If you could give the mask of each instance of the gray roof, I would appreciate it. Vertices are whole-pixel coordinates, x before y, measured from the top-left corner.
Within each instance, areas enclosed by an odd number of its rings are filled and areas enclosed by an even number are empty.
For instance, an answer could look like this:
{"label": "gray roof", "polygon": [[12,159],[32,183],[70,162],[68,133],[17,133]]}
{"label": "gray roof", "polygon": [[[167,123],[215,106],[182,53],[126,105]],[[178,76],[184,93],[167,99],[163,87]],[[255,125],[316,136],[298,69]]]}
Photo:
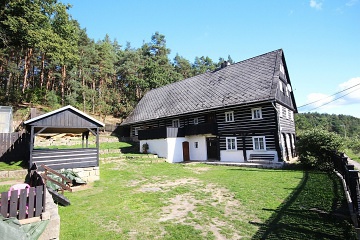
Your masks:
{"label": "gray roof", "polygon": [[280,49],[265,54],[242,61],[211,72],[207,72],[187,79],[164,86],[147,92],[137,105],[133,112],[124,120],[123,125],[154,119],[213,109],[227,106],[231,106],[271,100],[275,99],[276,92],[279,76],[279,70],[280,62],[283,61],[283,51]]}

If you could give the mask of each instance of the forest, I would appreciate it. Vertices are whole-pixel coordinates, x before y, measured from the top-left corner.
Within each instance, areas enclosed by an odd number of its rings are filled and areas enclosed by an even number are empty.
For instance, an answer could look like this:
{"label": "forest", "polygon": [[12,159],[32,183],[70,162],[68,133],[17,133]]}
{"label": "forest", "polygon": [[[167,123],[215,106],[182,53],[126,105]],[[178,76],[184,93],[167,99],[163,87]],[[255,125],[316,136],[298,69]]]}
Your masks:
{"label": "forest", "polygon": [[[101,40],[95,42],[68,12],[71,6],[52,0],[4,0],[0,7],[0,105],[9,105],[16,106],[21,103],[42,104],[53,109],[67,105],[71,105],[85,112],[98,115],[103,119],[107,116],[124,117],[128,115],[142,96],[149,90],[218,68],[226,59],[220,57],[217,63],[207,56],[196,57],[193,63],[178,54],[173,59],[169,59],[170,50],[166,45],[165,36],[158,32],[150,36],[150,40],[138,48],[132,47],[129,41],[124,47],[107,35]],[[232,63],[232,59],[229,55],[225,61]]]}

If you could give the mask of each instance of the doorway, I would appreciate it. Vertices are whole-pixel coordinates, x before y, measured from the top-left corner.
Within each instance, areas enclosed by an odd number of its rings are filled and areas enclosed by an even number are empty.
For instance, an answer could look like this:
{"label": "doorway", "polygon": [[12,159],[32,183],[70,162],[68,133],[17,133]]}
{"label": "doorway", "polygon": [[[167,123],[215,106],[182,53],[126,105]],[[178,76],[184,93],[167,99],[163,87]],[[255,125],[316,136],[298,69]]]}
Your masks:
{"label": "doorway", "polygon": [[206,138],[207,148],[207,159],[210,160],[219,160],[218,147],[218,139],[214,137],[212,138]]}

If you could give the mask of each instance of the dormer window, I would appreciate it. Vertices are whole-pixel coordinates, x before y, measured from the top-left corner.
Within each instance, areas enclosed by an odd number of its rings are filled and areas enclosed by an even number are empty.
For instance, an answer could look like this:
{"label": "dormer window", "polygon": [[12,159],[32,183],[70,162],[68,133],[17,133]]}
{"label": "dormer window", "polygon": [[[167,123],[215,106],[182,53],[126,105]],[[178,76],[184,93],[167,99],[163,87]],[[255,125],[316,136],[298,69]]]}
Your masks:
{"label": "dormer window", "polygon": [[252,110],[251,108],[252,115],[252,119],[262,119],[262,112],[261,108],[253,108]]}
{"label": "dormer window", "polygon": [[283,64],[280,64],[280,72],[283,74],[285,74],[285,72]]}
{"label": "dormer window", "polygon": [[180,120],[179,119],[176,119],[172,120],[172,127],[177,128],[181,127],[180,126]]}
{"label": "dormer window", "polygon": [[232,111],[230,112],[225,112],[225,121],[228,122],[234,122],[234,112]]}
{"label": "dormer window", "polygon": [[279,80],[279,87],[281,92],[283,92],[283,85],[281,80]]}

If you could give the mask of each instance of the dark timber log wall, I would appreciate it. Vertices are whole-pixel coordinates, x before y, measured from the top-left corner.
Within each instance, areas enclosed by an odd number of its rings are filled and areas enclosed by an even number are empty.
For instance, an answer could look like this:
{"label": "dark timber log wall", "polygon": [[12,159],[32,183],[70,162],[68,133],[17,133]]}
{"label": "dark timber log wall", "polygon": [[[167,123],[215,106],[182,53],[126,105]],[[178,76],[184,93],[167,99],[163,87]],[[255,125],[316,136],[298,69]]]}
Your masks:
{"label": "dark timber log wall", "polygon": [[34,149],[32,155],[32,163],[36,163],[40,171],[42,171],[40,165],[43,164],[55,170],[59,170],[63,168],[67,169],[72,168],[82,168],[87,167],[98,166],[97,161],[97,148],[81,148],[79,149]]}

